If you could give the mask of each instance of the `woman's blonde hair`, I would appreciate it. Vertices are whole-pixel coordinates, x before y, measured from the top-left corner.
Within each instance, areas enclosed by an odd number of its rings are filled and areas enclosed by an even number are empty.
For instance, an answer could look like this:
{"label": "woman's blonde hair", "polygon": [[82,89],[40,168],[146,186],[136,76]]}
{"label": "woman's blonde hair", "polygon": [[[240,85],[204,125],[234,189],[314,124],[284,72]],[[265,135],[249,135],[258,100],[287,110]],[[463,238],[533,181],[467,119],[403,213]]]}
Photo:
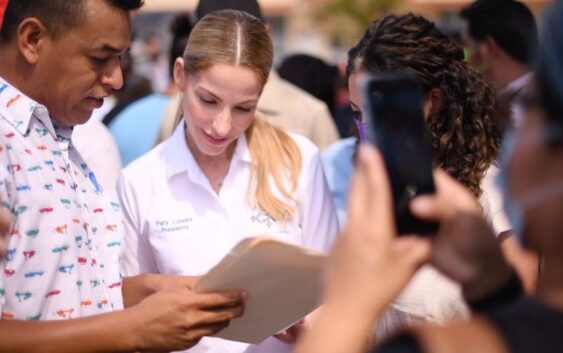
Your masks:
{"label": "woman's blonde hair", "polygon": [[[266,84],[273,62],[273,48],[272,43],[263,23],[253,16],[241,11],[231,10],[221,10],[209,14],[201,19],[192,30],[183,56],[186,75],[192,75],[208,69],[217,64],[239,65],[254,71],[262,87]],[[276,221],[286,221],[291,218],[296,207],[296,201],[293,195],[296,190],[301,169],[302,160],[299,148],[288,134],[259,117],[255,117],[246,133],[249,150],[252,158],[253,168],[249,193],[250,202],[254,206],[258,205]],[[272,180],[281,194],[276,196],[271,187]]]}

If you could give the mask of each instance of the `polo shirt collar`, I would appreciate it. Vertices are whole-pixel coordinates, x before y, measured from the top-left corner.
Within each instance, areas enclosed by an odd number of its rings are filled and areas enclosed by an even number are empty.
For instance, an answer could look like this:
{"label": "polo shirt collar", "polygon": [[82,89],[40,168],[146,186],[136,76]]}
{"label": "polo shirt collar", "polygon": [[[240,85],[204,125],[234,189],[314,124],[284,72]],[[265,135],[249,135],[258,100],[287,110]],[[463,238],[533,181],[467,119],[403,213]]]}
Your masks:
{"label": "polo shirt collar", "polygon": [[[162,157],[165,162],[167,180],[176,175],[183,173],[190,173],[190,171],[199,170],[199,167],[188,146],[186,141],[184,132],[185,128],[185,124],[184,119],[176,128],[170,138],[163,143]],[[237,142],[231,163],[237,161],[241,161],[250,164],[251,160],[250,152],[248,148],[246,136],[243,134],[237,141]]]}
{"label": "polo shirt collar", "polygon": [[521,76],[520,76],[514,80],[507,84],[505,88],[501,90],[499,94],[501,94],[511,92],[515,92],[515,93],[519,92],[532,80],[533,74],[532,72],[528,72]]}
{"label": "polo shirt collar", "polygon": [[0,78],[0,115],[22,135],[25,136],[28,132],[33,116],[43,123],[44,128],[36,127],[36,129],[40,129],[42,134],[51,134],[56,139],[57,135],[46,106],[42,105],[28,97],[1,77]]}

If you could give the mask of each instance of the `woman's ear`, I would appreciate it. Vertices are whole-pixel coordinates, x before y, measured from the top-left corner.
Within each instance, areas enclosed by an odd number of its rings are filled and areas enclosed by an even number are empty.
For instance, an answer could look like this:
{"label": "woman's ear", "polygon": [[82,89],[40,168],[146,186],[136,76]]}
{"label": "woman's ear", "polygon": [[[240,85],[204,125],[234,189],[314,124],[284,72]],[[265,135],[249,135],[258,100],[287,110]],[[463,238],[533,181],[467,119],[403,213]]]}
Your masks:
{"label": "woman's ear", "polygon": [[180,57],[176,59],[174,66],[174,80],[178,87],[179,87],[180,91],[184,91],[186,87],[187,83],[186,82],[186,76],[184,62],[183,58]]}
{"label": "woman's ear", "polygon": [[424,108],[423,106],[425,120],[432,115],[438,114],[442,109],[446,103],[446,97],[442,89],[438,88],[431,89],[424,102]]}

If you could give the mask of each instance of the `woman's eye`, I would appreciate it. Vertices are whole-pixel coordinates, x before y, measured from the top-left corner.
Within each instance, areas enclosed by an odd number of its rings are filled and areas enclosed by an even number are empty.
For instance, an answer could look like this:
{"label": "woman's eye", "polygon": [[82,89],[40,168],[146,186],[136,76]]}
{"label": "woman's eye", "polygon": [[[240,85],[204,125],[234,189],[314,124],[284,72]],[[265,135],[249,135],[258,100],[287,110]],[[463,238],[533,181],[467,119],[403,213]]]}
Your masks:
{"label": "woman's eye", "polygon": [[353,110],[352,113],[354,119],[360,121],[362,121],[362,115],[361,111],[355,110]]}
{"label": "woman's eye", "polygon": [[209,105],[215,104],[215,101],[211,99],[207,99],[202,97],[200,97],[201,101],[206,104],[211,104]]}
{"label": "woman's eye", "polygon": [[237,108],[239,111],[247,113],[251,111],[251,109],[249,108],[241,107],[237,107]]}

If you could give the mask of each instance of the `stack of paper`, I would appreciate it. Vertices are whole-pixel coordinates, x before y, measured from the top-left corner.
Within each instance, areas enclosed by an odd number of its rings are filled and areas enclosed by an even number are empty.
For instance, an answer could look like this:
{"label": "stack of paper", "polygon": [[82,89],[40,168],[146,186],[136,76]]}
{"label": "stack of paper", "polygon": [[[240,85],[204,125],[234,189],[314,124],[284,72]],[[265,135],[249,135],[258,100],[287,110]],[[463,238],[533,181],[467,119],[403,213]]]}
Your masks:
{"label": "stack of paper", "polygon": [[216,336],[226,339],[256,344],[298,321],[317,307],[321,298],[323,270],[327,255],[264,236],[243,240],[217,265],[198,281],[194,289],[198,292],[210,292],[229,289],[242,289],[248,293],[244,314],[241,318],[233,320],[227,328],[219,332]]}

